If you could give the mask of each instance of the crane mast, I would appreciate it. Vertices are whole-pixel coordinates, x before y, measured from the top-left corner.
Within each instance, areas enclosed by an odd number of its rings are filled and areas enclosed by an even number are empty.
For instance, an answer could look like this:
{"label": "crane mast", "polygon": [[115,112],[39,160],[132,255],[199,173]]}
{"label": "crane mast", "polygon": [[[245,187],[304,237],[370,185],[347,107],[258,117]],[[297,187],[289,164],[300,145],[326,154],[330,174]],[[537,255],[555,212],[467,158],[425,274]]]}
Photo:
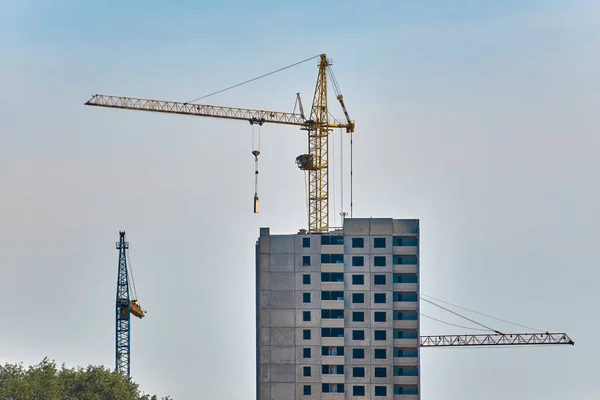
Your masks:
{"label": "crane mast", "polygon": [[125,240],[125,231],[119,231],[120,237],[119,242],[116,243],[116,247],[119,251],[118,277],[117,282],[116,305],[116,353],[115,370],[129,377],[130,373],[130,309],[129,284],[126,255],[126,251],[129,247],[129,243]]}
{"label": "crane mast", "polygon": [[119,250],[118,275],[117,280],[116,303],[116,344],[115,367],[116,371],[123,374],[128,377],[130,376],[130,317],[132,314],[140,319],[144,317],[145,313],[135,298],[135,292],[132,300],[131,291],[131,286],[129,274],[130,267],[127,263],[127,251],[129,248],[129,244],[126,240],[125,231],[119,231],[120,238],[115,247]]}
{"label": "crane mast", "polygon": [[328,153],[329,145],[328,140],[330,131],[327,98],[327,67],[331,65],[324,53],[320,56],[319,72],[311,109],[310,120],[315,122],[308,127],[308,145],[309,155],[313,158],[305,168],[308,172],[309,202],[309,232],[329,232],[329,194]]}

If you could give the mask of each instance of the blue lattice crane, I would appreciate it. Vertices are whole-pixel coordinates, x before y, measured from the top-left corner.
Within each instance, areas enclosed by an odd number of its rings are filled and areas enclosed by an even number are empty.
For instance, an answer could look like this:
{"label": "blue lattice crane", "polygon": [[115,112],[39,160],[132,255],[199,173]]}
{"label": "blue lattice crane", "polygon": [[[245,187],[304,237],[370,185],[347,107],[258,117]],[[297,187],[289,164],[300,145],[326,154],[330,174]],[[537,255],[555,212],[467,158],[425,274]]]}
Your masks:
{"label": "blue lattice crane", "polygon": [[115,370],[130,377],[130,315],[132,314],[140,319],[144,317],[145,313],[139,305],[137,301],[137,296],[132,272],[130,285],[130,272],[131,266],[127,264],[129,244],[126,240],[125,235],[125,231],[120,231],[120,240],[116,243],[116,247],[119,251],[118,277],[117,282],[116,305],[116,353]]}

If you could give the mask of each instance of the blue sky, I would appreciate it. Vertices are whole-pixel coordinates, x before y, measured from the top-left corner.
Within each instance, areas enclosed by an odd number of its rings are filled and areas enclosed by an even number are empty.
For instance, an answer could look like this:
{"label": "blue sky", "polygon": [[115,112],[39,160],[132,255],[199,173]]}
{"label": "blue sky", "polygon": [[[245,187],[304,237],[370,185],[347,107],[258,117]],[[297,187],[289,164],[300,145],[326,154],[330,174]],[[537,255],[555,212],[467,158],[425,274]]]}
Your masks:
{"label": "blue sky", "polygon": [[[305,135],[291,127],[262,126],[259,192],[262,204],[259,216],[251,214],[254,171],[249,125],[238,122],[88,108],[82,104],[95,93],[186,101],[326,51],[333,60],[336,77],[355,125],[354,148],[355,215],[422,219],[422,289],[429,295],[527,325],[570,333],[578,345],[572,348],[423,350],[422,366],[423,399],[591,399],[597,396],[593,373],[598,356],[595,284],[598,280],[596,242],[600,196],[597,183],[598,157],[598,5],[591,1],[458,1],[234,2],[0,1],[0,194],[0,304],[22,299],[19,307],[0,308],[0,320],[13,322],[0,329],[0,359],[34,363],[46,356],[71,365],[113,364],[113,306],[118,252],[113,248],[120,229],[127,229],[140,301],[149,312],[147,318],[133,323],[132,374],[145,390],[179,399],[195,398],[199,390],[216,398],[241,398],[254,390],[254,285],[254,242],[262,225],[277,233],[291,233],[306,225],[304,182],[293,160],[307,149]],[[299,90],[307,107],[314,88],[316,65],[313,61],[207,99],[206,103],[290,111]],[[339,224],[339,134],[334,133],[334,216]],[[457,333],[459,329],[423,319],[422,334]],[[465,322],[423,305],[428,314],[460,325]],[[331,112],[341,118],[339,106],[331,99]],[[230,381],[231,365],[236,365],[236,385]]]}

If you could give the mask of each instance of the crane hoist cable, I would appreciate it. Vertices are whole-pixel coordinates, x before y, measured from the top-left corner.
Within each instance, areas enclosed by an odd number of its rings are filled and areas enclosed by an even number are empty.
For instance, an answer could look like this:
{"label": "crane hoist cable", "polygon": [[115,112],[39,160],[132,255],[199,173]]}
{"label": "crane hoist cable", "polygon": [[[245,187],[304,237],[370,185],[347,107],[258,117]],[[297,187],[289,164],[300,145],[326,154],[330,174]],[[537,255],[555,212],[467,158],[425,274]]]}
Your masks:
{"label": "crane hoist cable", "polygon": [[252,135],[252,153],[255,159],[255,182],[254,204],[253,208],[255,213],[259,213],[260,206],[259,199],[257,191],[258,191],[258,182],[259,166],[258,157],[260,154],[260,137],[262,122],[258,122],[258,133],[255,138],[255,132],[254,125],[251,121]]}
{"label": "crane hoist cable", "polygon": [[135,316],[139,318],[143,318],[147,311],[142,309],[139,303],[137,293],[133,271],[129,249],[128,247],[126,250],[126,256],[128,261],[127,265],[128,271],[128,275],[130,283],[129,287],[130,305],[130,312]]}

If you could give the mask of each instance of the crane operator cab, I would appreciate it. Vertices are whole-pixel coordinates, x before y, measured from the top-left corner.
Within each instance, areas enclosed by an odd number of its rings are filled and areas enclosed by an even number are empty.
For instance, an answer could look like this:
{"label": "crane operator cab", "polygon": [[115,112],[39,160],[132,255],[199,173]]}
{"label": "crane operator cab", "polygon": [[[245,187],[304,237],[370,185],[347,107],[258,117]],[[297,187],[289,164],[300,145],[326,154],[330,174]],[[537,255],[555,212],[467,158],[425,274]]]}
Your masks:
{"label": "crane operator cab", "polygon": [[296,164],[300,170],[314,170],[314,159],[313,155],[307,154],[301,154],[303,155],[299,155],[296,159]]}

